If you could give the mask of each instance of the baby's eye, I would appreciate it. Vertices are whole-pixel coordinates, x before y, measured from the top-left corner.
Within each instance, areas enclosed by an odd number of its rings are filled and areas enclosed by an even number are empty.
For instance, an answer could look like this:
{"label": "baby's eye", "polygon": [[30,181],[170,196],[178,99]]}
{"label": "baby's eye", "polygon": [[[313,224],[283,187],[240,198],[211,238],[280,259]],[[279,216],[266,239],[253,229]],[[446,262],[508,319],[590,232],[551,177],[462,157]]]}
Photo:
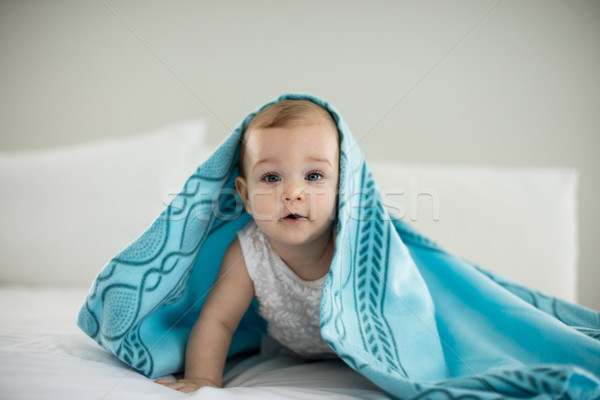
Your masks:
{"label": "baby's eye", "polygon": [[307,180],[310,181],[317,181],[321,179],[323,175],[317,172],[310,172],[306,177]]}
{"label": "baby's eye", "polygon": [[269,183],[274,183],[280,181],[280,179],[278,175],[272,174],[268,173],[270,174],[265,174],[261,179]]}

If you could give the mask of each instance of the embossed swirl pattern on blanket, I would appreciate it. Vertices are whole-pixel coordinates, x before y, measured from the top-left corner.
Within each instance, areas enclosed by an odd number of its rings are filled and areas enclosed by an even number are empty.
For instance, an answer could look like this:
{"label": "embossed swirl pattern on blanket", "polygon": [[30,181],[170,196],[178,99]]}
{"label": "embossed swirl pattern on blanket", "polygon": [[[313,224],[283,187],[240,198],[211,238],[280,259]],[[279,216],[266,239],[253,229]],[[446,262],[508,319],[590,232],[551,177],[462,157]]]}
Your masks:
{"label": "embossed swirl pattern on blanket", "polygon": [[[111,260],[103,269],[92,286],[88,299],[79,313],[78,324],[84,332],[128,364],[148,375],[154,374],[154,362],[151,350],[160,342],[145,343],[140,330],[145,320],[157,310],[175,303],[185,294],[198,250],[208,234],[217,230],[225,223],[240,213],[238,201],[230,192],[221,192],[222,187],[232,182],[237,174],[231,160],[234,155],[229,151],[221,150],[212,155],[188,180],[183,189],[154,222],[148,230]],[[229,138],[235,142],[232,146],[237,146],[237,140]]]}

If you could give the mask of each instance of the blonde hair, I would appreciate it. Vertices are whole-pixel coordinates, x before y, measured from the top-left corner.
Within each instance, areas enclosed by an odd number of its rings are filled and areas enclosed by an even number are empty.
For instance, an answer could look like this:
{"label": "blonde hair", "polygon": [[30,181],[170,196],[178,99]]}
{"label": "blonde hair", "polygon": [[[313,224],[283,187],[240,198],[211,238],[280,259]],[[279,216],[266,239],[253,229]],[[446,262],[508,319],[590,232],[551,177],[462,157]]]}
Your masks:
{"label": "blonde hair", "polygon": [[287,127],[307,123],[318,121],[324,121],[332,126],[333,131],[337,133],[337,126],[333,118],[329,112],[320,106],[308,100],[283,100],[267,107],[259,112],[250,122],[242,135],[241,140],[239,163],[239,171],[241,176],[244,176],[243,166],[244,154],[246,150],[246,143],[250,133],[254,130],[269,128]]}

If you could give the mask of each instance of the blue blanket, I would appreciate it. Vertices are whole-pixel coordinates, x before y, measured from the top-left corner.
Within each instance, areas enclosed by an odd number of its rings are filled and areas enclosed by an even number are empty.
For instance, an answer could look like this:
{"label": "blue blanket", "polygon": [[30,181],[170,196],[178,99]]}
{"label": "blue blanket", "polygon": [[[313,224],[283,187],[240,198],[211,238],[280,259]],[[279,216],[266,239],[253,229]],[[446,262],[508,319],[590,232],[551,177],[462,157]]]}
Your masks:
{"label": "blue blanket", "polygon": [[[278,99],[308,99],[327,109],[335,119],[340,133],[340,185],[336,250],[322,293],[321,308],[321,332],[326,341],[346,363],[395,397],[403,399],[494,399],[502,398],[571,399],[600,399],[600,315],[596,312],[546,296],[496,276],[448,253],[387,212],[367,164],[348,127],[334,108],[320,99],[306,95],[285,95]],[[154,377],[182,371],[187,338],[215,278],[226,247],[250,218],[234,189],[241,133],[258,110],[246,118],[188,180],[181,192],[142,235],[110,261],[98,275],[80,312],[78,322],[80,328],[107,350],[145,375]],[[254,302],[241,322],[232,342],[230,355],[256,351],[266,329]]]}

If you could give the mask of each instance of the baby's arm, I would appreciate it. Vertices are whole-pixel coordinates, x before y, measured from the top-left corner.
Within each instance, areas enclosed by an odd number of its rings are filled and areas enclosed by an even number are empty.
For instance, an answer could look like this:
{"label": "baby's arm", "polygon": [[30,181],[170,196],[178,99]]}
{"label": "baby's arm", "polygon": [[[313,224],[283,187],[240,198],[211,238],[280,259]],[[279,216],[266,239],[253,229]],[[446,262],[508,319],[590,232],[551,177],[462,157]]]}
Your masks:
{"label": "baby's arm", "polygon": [[221,387],[224,366],[231,339],[242,317],[248,308],[254,295],[254,289],[252,281],[247,272],[241,248],[237,237],[226,250],[215,285],[211,289],[199,317],[192,330],[187,344],[184,379],[177,382],[166,380],[158,380],[157,382],[183,392],[192,392],[204,386]]}

